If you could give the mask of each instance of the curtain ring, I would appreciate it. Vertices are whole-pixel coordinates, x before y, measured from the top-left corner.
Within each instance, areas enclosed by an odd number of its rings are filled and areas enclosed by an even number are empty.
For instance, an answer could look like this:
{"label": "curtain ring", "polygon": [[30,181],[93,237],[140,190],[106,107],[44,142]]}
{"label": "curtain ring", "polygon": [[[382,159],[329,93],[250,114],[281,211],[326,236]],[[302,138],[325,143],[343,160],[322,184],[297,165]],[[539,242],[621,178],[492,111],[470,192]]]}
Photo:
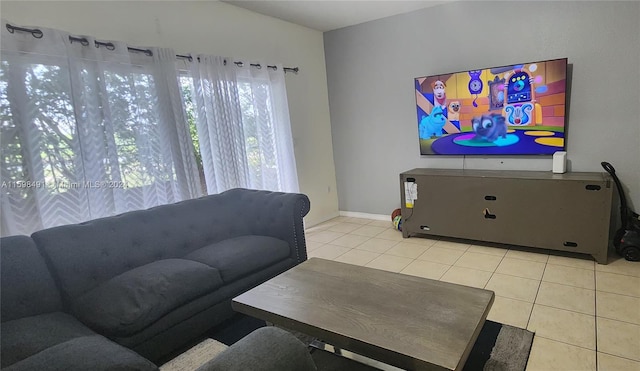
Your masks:
{"label": "curtain ring", "polygon": [[94,43],[96,48],[99,48],[100,46],[104,46],[106,49],[111,51],[115,50],[115,46],[113,43],[109,42],[102,42],[95,40]]}
{"label": "curtain ring", "polygon": [[14,26],[8,23],[7,22],[6,27],[9,33],[15,33],[16,30],[31,33],[32,36],[39,39],[43,37],[43,32],[39,29],[30,29],[22,27]]}
{"label": "curtain ring", "polygon": [[85,38],[84,37],[80,38],[80,37],[69,36],[69,39],[70,43],[77,42],[84,46],[88,46],[89,45],[89,41]]}

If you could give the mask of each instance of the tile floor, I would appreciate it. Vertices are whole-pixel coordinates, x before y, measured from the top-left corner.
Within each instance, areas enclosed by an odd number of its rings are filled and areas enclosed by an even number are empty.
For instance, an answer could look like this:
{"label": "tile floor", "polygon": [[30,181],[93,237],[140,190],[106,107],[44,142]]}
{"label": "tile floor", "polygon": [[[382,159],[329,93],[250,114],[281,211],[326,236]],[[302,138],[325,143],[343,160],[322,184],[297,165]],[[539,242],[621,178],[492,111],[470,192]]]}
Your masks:
{"label": "tile floor", "polygon": [[394,230],[391,222],[347,217],[338,217],[306,230],[308,256],[328,259],[492,290],[497,296],[487,319],[527,329],[536,332],[527,370],[589,370],[640,371],[640,263],[633,263],[612,255],[608,265],[599,265],[585,255],[573,256],[557,252],[474,243],[462,240],[413,237],[405,240],[399,231]]}

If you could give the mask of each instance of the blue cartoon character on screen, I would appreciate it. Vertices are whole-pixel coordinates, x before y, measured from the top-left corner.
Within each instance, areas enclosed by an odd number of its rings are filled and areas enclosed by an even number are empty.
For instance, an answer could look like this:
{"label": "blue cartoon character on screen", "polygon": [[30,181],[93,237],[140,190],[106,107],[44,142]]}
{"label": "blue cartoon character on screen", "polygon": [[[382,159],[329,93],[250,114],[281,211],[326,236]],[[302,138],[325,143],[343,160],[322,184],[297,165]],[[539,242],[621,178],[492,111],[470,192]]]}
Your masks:
{"label": "blue cartoon character on screen", "polygon": [[422,139],[428,139],[432,137],[432,136],[441,137],[443,133],[442,129],[446,123],[446,118],[443,111],[442,107],[437,106],[432,109],[431,114],[422,118],[419,124],[419,137]]}
{"label": "blue cartoon character on screen", "polygon": [[507,136],[507,126],[505,118],[499,114],[494,113],[490,115],[483,115],[472,119],[472,125],[473,129],[476,134],[476,138],[490,142],[495,142],[499,137],[506,138]]}

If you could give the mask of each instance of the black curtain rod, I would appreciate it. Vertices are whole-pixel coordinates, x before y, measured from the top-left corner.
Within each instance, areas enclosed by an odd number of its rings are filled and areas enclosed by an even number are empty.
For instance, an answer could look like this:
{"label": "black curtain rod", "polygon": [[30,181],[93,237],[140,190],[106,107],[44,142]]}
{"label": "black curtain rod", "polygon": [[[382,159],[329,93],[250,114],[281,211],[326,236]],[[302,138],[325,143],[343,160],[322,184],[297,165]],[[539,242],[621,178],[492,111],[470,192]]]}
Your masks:
{"label": "black curtain rod", "polygon": [[[298,73],[299,71],[299,67],[283,67],[284,72],[289,72]],[[191,62],[194,58],[190,55],[176,55],[177,58],[186,59],[190,60]],[[235,61],[233,62],[236,66],[240,67],[244,67],[244,62],[240,61]],[[261,64],[250,63],[250,66],[260,69],[263,68]],[[273,65],[267,65],[267,68],[274,69],[272,70],[277,70],[277,66]],[[228,61],[224,60],[224,65],[226,65]],[[198,57],[198,61],[200,61],[200,58]]]}
{"label": "black curtain rod", "polygon": [[[43,32],[39,29],[32,29],[15,26],[8,23],[6,25],[7,30],[11,33],[18,31],[31,33],[33,37],[40,39],[43,37]],[[86,38],[82,37],[69,36],[70,43],[77,42],[84,46],[88,46],[89,42]],[[102,46],[109,50],[115,50],[115,45],[110,42],[103,42],[96,40],[94,42],[96,48]],[[153,52],[148,49],[143,49],[131,47],[127,47],[129,52],[137,52],[146,54],[148,56],[153,56]],[[297,74],[299,71],[299,67],[283,67],[284,72],[292,72]],[[175,58],[187,59],[192,62],[193,58],[191,55],[181,55],[177,54]],[[244,62],[238,61],[234,61],[233,63],[240,67],[244,67]],[[255,67],[259,69],[263,67],[259,64],[250,64],[250,66]],[[267,65],[266,67],[277,71],[277,66]],[[226,59],[224,63],[226,66]]]}
{"label": "black curtain rod", "polygon": [[[102,42],[94,39],[94,43],[97,49],[101,46],[103,46],[108,50],[115,50],[115,45],[110,42]],[[89,46],[89,41],[85,38],[76,37],[72,36],[68,36],[71,43],[75,42],[79,42],[84,46]],[[143,49],[131,47],[127,47],[129,52],[138,52],[146,54],[148,56],[153,56],[152,50],[147,49]]]}

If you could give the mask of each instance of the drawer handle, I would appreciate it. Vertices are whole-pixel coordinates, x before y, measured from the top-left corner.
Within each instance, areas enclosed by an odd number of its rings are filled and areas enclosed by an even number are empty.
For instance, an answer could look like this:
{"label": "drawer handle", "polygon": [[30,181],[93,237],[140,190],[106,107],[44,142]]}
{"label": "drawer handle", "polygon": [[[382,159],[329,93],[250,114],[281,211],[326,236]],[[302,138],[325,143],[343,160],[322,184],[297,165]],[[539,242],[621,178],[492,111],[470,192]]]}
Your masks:
{"label": "drawer handle", "polygon": [[594,185],[590,184],[585,186],[585,188],[588,190],[596,190],[596,191],[601,189],[601,186],[599,185]]}
{"label": "drawer handle", "polygon": [[563,244],[564,246],[569,247],[577,247],[578,245],[577,243],[569,241],[565,241]]}
{"label": "drawer handle", "polygon": [[496,215],[495,214],[491,214],[488,208],[485,208],[483,212],[485,220],[486,219],[496,219]]}
{"label": "drawer handle", "polygon": [[488,201],[493,201],[497,200],[496,196],[495,196],[488,195],[483,198]]}

